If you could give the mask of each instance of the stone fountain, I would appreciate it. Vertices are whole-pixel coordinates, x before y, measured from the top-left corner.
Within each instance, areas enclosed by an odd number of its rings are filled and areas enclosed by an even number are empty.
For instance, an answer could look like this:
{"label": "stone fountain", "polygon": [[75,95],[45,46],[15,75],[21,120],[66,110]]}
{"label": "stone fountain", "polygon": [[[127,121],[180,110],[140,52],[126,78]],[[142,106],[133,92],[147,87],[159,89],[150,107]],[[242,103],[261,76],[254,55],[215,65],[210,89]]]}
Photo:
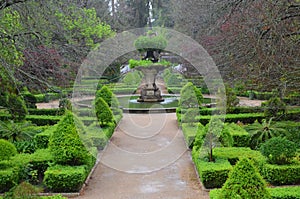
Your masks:
{"label": "stone fountain", "polygon": [[147,36],[141,36],[136,40],[134,45],[139,52],[144,53],[142,60],[150,61],[150,64],[146,66],[138,66],[134,69],[140,70],[144,75],[144,82],[145,82],[142,86],[140,96],[137,100],[139,102],[161,102],[165,100],[162,98],[160,89],[157,86],[155,81],[158,73],[166,68],[166,65],[159,62],[160,58],[160,52],[167,47],[167,40],[162,36],[152,31],[148,31]]}
{"label": "stone fountain", "polygon": [[140,97],[136,100],[139,102],[160,102],[164,101],[164,100],[161,95],[161,91],[156,84],[156,80],[155,82],[158,73],[164,69],[165,69],[165,66],[161,65],[156,65],[160,63],[156,63],[156,64],[151,66],[145,67],[137,67],[136,69],[141,71],[144,75],[144,78],[145,82],[142,86],[140,94]]}

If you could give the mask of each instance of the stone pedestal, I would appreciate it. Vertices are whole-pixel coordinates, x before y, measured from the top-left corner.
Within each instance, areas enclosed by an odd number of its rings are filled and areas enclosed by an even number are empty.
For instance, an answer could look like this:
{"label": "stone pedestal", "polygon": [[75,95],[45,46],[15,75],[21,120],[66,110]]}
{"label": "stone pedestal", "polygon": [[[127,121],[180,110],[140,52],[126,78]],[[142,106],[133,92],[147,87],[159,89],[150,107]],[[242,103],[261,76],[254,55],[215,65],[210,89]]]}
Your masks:
{"label": "stone pedestal", "polygon": [[165,100],[162,98],[160,89],[157,86],[155,82],[156,77],[159,71],[163,70],[165,68],[164,66],[156,65],[155,66],[145,67],[137,67],[138,70],[142,71],[144,75],[145,83],[141,90],[140,97],[136,100],[139,102],[160,102]]}

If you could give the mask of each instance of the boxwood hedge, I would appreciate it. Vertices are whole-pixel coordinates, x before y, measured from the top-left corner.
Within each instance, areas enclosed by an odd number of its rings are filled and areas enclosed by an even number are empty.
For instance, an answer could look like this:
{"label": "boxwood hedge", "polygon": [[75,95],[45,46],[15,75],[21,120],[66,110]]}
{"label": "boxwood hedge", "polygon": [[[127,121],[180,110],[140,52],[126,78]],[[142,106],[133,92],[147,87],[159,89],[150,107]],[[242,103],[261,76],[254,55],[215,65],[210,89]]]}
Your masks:
{"label": "boxwood hedge", "polygon": [[56,165],[51,167],[50,167],[46,170],[45,174],[44,183],[49,190],[53,192],[75,192],[79,190],[84,182],[87,176],[87,172],[86,171],[85,166],[66,166]]}
{"label": "boxwood hedge", "polygon": [[261,171],[262,176],[270,183],[273,185],[286,185],[299,184],[300,182],[300,164],[292,165],[277,165],[265,164]]}
{"label": "boxwood hedge", "polygon": [[[271,199],[300,199],[300,186],[295,186],[297,187],[285,187],[271,188],[267,188],[271,196]],[[213,189],[215,190],[211,190],[209,194],[210,198],[211,199],[218,199],[219,193],[222,191],[219,189]]]}
{"label": "boxwood hedge", "polygon": [[215,162],[208,162],[205,160],[198,158],[193,158],[194,160],[195,165],[200,178],[200,180],[205,188],[220,188],[226,181],[228,177],[229,172],[232,170],[232,167],[228,160],[219,158],[216,159]]}

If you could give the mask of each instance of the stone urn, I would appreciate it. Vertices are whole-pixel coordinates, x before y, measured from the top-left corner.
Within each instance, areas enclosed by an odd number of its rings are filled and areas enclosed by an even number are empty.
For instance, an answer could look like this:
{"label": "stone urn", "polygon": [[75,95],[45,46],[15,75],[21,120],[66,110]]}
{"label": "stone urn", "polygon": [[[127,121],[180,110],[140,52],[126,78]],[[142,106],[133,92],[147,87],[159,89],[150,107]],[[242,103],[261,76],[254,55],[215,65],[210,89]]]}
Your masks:
{"label": "stone urn", "polygon": [[134,69],[136,69],[140,71],[144,74],[144,79],[145,83],[142,86],[140,96],[137,100],[139,102],[161,102],[165,100],[162,98],[160,89],[157,86],[155,81],[156,79],[157,74],[161,71],[162,71],[167,67],[162,65],[156,64],[153,65],[145,67],[137,67]]}

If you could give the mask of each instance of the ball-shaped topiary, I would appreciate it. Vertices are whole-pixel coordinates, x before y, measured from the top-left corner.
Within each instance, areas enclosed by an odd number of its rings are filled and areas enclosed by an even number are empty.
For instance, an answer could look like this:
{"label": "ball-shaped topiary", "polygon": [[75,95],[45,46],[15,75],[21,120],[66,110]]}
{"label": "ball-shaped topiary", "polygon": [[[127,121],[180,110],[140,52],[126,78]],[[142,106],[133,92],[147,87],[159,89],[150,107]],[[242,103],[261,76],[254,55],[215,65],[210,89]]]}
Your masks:
{"label": "ball-shaped topiary", "polygon": [[229,177],[223,186],[221,190],[220,194],[218,198],[221,199],[227,199],[231,198],[242,199],[270,199],[271,197],[269,193],[266,188],[266,184],[265,182],[253,165],[248,159],[242,159],[236,164],[234,168],[229,175]]}
{"label": "ball-shaped topiary", "polygon": [[8,159],[16,154],[17,154],[17,150],[15,146],[10,142],[6,140],[2,139],[0,139],[0,160],[8,160]]}
{"label": "ball-shaped topiary", "polygon": [[51,153],[53,154],[54,160],[57,164],[74,166],[77,165],[81,165],[85,164],[90,155],[83,143],[80,139],[76,126],[73,114],[71,112],[67,112],[65,116],[61,120],[58,124],[56,129],[53,133],[50,139],[49,146]]}
{"label": "ball-shaped topiary", "polygon": [[288,164],[292,159],[292,158],[296,156],[297,149],[297,145],[293,142],[286,139],[287,138],[279,137],[275,137],[270,139],[261,145],[260,150],[263,155],[268,158],[268,162],[272,164],[277,164],[281,165],[284,164]]}

